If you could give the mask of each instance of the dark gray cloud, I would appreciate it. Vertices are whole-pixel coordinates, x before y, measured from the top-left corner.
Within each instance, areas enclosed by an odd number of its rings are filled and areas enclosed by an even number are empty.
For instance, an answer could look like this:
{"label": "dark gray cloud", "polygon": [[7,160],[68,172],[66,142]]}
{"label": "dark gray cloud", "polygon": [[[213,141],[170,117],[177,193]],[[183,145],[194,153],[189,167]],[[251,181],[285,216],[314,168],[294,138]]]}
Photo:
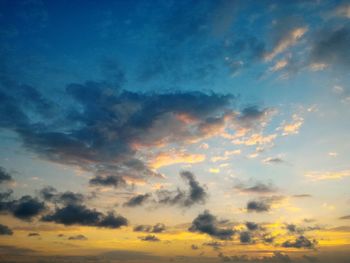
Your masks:
{"label": "dark gray cloud", "polygon": [[292,248],[305,248],[312,249],[316,247],[317,241],[315,240],[310,240],[304,236],[302,235],[300,236],[299,236],[294,240],[288,240],[282,243],[281,247]]}
{"label": "dark gray cloud", "polygon": [[245,108],[243,108],[241,112],[237,118],[239,126],[243,127],[244,128],[253,128],[268,116],[271,110],[270,108],[259,109],[259,107],[254,105],[255,106],[249,106]]}
{"label": "dark gray cloud", "polygon": [[259,182],[256,183],[252,185],[249,185],[239,184],[235,186],[235,189],[241,192],[247,193],[251,193],[264,194],[273,193],[277,191],[277,188],[273,185],[271,183],[267,184]]}
{"label": "dark gray cloud", "polygon": [[66,225],[80,225],[101,227],[108,228],[119,228],[128,224],[127,219],[121,216],[110,213],[106,215],[93,209],[88,209],[85,205],[75,204],[69,204],[61,208],[57,207],[53,213],[43,216],[41,220],[48,222],[53,222]]}
{"label": "dark gray cloud", "polygon": [[0,224],[0,235],[13,235],[13,232],[8,226]]}
{"label": "dark gray cloud", "polygon": [[250,201],[247,203],[247,207],[246,207],[248,212],[266,212],[270,210],[271,206],[270,204],[265,201]]}
{"label": "dark gray cloud", "polygon": [[204,211],[203,213],[198,215],[192,222],[191,227],[190,225],[189,231],[196,232],[204,233],[209,235],[212,237],[223,240],[230,240],[234,234],[236,232],[235,231],[229,228],[224,228],[220,227],[220,223],[214,215],[210,214],[210,212],[208,211]]}
{"label": "dark gray cloud", "polygon": [[142,232],[155,233],[159,233],[164,232],[166,228],[164,224],[160,223],[158,223],[153,226],[149,225],[141,225],[135,226],[133,230],[136,232]]}
{"label": "dark gray cloud", "polygon": [[3,182],[8,182],[13,180],[11,175],[2,167],[0,165],[0,184],[5,183]]}
{"label": "dark gray cloud", "polygon": [[86,236],[80,234],[78,235],[68,237],[68,240],[80,241],[84,241],[88,239]]}
{"label": "dark gray cloud", "polygon": [[298,198],[308,198],[313,196],[309,194],[295,194],[297,195],[293,195],[293,197]]}
{"label": "dark gray cloud", "polygon": [[143,205],[146,201],[148,201],[151,196],[151,195],[147,193],[145,194],[140,194],[130,198],[128,201],[123,204],[123,206],[130,207],[134,207]]}
{"label": "dark gray cloud", "polygon": [[99,186],[109,186],[118,187],[122,187],[126,185],[126,181],[120,176],[114,175],[108,175],[106,176],[98,175],[89,180],[90,185]]}
{"label": "dark gray cloud", "polygon": [[267,197],[261,198],[257,200],[252,200],[248,202],[246,208],[248,212],[258,212],[258,213],[262,212],[266,212],[270,211],[271,207],[272,204],[277,203],[283,200],[286,197],[280,196],[269,196],[271,197]]}
{"label": "dark gray cloud", "polygon": [[160,240],[159,238],[154,235],[146,235],[148,236],[139,237],[140,240],[144,241],[155,242],[159,242]]}
{"label": "dark gray cloud", "polygon": [[315,36],[311,51],[310,63],[323,64],[343,67],[348,70],[350,66],[350,52],[348,48],[350,44],[350,28],[349,24],[345,24],[344,26],[333,29],[325,29],[320,32]]}
{"label": "dark gray cloud", "polygon": [[[90,184],[96,186],[123,186],[128,178],[144,180],[150,177],[161,176],[148,167],[146,163],[136,158],[138,145],[149,147],[163,143],[181,143],[190,142],[204,138],[213,132],[213,126],[223,123],[224,118],[232,109],[233,95],[208,94],[201,92],[177,92],[160,94],[152,93],[139,93],[122,90],[106,82],[87,82],[83,84],[71,84],[67,86],[65,95],[71,103],[62,105],[60,111],[56,113],[55,118],[48,119],[44,115],[34,119],[25,105],[15,97],[11,96],[4,92],[0,98],[5,110],[1,110],[0,126],[14,131],[18,134],[26,148],[38,154],[41,158],[67,165],[76,165],[87,171],[92,172],[96,175],[90,180]],[[197,121],[192,126],[180,119],[183,114]],[[16,86],[10,86],[14,93],[24,90]],[[33,96],[33,101],[40,101],[37,97]]]}
{"label": "dark gray cloud", "polygon": [[259,225],[257,223],[251,222],[246,222],[246,224],[245,224],[248,230],[253,231],[257,230],[259,229]]}
{"label": "dark gray cloud", "polygon": [[1,206],[4,206],[6,211],[10,213],[15,217],[23,220],[27,220],[28,221],[37,216],[41,214],[46,208],[44,202],[39,201],[37,198],[34,198],[30,196],[26,195],[17,200],[13,200],[5,202],[2,202]]}
{"label": "dark gray cloud", "polygon": [[252,238],[251,233],[247,231],[244,231],[240,233],[240,237],[239,238],[241,243],[244,244],[248,244],[252,243]]}
{"label": "dark gray cloud", "polygon": [[39,191],[40,196],[44,199],[43,200],[57,204],[80,204],[84,202],[85,198],[82,194],[69,191],[63,192],[59,192],[54,188],[50,186],[47,186]]}
{"label": "dark gray cloud", "polygon": [[194,174],[188,171],[184,171],[179,174],[188,184],[189,189],[188,191],[182,190],[178,188],[178,189],[174,191],[164,190],[160,190],[156,192],[157,198],[157,203],[164,205],[179,205],[185,207],[189,207],[196,204],[204,204],[208,196],[208,195],[204,187],[200,185],[196,179]]}

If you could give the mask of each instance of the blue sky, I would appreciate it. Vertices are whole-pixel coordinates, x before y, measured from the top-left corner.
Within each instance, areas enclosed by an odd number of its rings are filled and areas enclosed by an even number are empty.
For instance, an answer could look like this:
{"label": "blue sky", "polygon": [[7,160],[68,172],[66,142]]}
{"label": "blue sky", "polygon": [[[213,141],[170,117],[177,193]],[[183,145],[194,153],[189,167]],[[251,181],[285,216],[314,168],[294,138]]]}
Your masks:
{"label": "blue sky", "polygon": [[[78,1],[2,0],[0,4],[0,147],[0,255],[19,262],[39,260],[37,257],[68,256],[111,255],[114,262],[164,262],[184,257],[185,262],[211,262],[248,260],[266,262],[310,262],[314,258],[343,262],[342,254],[350,244],[349,217],[349,137],[350,89],[349,85],[350,51],[350,5],[348,1],[230,1]],[[247,222],[259,224],[255,229],[249,229]],[[120,233],[116,240],[112,233]]]}

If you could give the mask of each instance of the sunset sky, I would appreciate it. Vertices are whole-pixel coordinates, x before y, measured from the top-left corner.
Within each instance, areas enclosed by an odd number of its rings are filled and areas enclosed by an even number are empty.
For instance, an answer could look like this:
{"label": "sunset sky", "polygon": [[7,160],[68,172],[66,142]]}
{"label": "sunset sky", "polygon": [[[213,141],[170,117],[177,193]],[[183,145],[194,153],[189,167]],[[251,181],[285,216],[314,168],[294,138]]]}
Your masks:
{"label": "sunset sky", "polygon": [[0,0],[0,262],[111,262],[146,263],[185,262],[189,263],[246,262],[347,263],[350,255],[350,2],[325,0],[294,1],[250,0],[135,0],[131,1],[83,0]]}

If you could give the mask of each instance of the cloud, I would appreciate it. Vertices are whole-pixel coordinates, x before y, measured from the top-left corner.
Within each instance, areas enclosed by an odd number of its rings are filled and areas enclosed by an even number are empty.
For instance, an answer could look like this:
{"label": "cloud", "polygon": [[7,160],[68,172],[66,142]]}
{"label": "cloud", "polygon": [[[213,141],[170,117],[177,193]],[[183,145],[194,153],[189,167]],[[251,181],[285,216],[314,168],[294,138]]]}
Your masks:
{"label": "cloud", "polygon": [[327,172],[314,171],[306,173],[304,176],[311,179],[313,181],[333,180],[340,180],[346,177],[349,177],[350,175],[350,170],[342,170],[338,171],[325,171]]}
{"label": "cloud", "polygon": [[270,183],[269,184],[265,184],[260,182],[258,182],[253,185],[248,186],[243,184],[239,184],[234,187],[234,188],[240,192],[245,193],[246,193],[267,194],[276,192],[277,190],[277,188]]}
{"label": "cloud", "polygon": [[298,236],[295,240],[288,240],[282,243],[282,247],[289,248],[304,248],[311,249],[315,248],[316,243],[317,244],[316,240],[310,240],[304,236],[300,235],[302,236]]}
{"label": "cloud", "polygon": [[103,175],[98,175],[89,180],[90,185],[97,186],[109,186],[118,187],[122,187],[126,185],[126,182],[121,176],[117,175],[107,175],[101,176]]}
{"label": "cloud", "polygon": [[222,228],[220,227],[220,223],[215,216],[214,216],[208,211],[204,211],[203,213],[198,215],[192,222],[191,227],[190,225],[189,231],[194,232],[204,233],[209,235],[212,237],[223,240],[230,240],[234,234],[234,230],[227,228]]}
{"label": "cloud", "polygon": [[155,233],[159,233],[164,232],[166,228],[164,224],[160,223],[158,223],[153,226],[147,225],[141,225],[135,226],[133,230],[136,232],[142,232]]}
{"label": "cloud", "polygon": [[138,238],[143,241],[155,242],[159,242],[160,240],[159,238],[154,235],[148,235],[146,236]]}
{"label": "cloud", "polygon": [[13,235],[13,232],[8,226],[0,224],[0,235]]}
{"label": "cloud", "polygon": [[288,31],[285,28],[285,33],[280,36],[272,50],[264,55],[264,60],[269,61],[276,57],[278,55],[297,43],[304,35],[308,30],[308,28],[306,27],[297,27],[293,28]]}
{"label": "cloud", "polygon": [[185,191],[178,189],[176,191],[162,190],[157,191],[156,196],[157,194],[157,203],[164,205],[177,205],[185,207],[189,207],[198,204],[204,204],[208,196],[207,192],[206,192],[204,187],[200,185],[196,179],[194,174],[188,171],[184,171],[180,173],[181,178],[185,180],[186,183],[188,183],[189,190]]}
{"label": "cloud", "polygon": [[28,237],[35,237],[40,236],[40,234],[36,232],[30,232],[32,233],[28,233]]}
{"label": "cloud", "polygon": [[348,47],[350,44],[350,30],[348,24],[342,27],[329,30],[330,29],[325,29],[315,36],[314,41],[312,45],[310,57],[310,64],[321,64],[344,67],[344,69],[348,69],[350,65],[350,53]]}
{"label": "cloud", "polygon": [[308,198],[313,196],[309,194],[296,194],[298,195],[293,195],[294,198]]}
{"label": "cloud", "polygon": [[123,204],[123,206],[130,207],[134,207],[143,205],[151,196],[151,195],[147,193],[145,194],[140,194],[130,198],[128,201]]}
{"label": "cloud", "polygon": [[264,158],[263,163],[272,164],[280,164],[285,162],[282,158],[278,157],[270,157],[265,159]]}
{"label": "cloud", "polygon": [[13,180],[11,175],[7,172],[6,171],[3,167],[0,166],[0,184],[4,183],[5,182],[9,182]]}
{"label": "cloud", "polygon": [[248,244],[252,243],[252,238],[250,232],[246,231],[242,232],[240,234],[240,242],[243,244]]}
{"label": "cloud", "polygon": [[61,208],[57,207],[53,213],[46,215],[42,217],[42,221],[53,222],[66,225],[75,225],[92,226],[108,228],[116,229],[117,228],[128,225],[127,219],[121,216],[115,215],[111,212],[106,215],[93,209],[90,209],[83,205],[77,204],[69,204]]}
{"label": "cloud", "polygon": [[246,224],[245,224],[248,230],[253,231],[257,230],[259,229],[259,225],[253,222],[246,222]]}
{"label": "cloud", "polygon": [[197,245],[193,244],[191,246],[192,251],[193,250],[198,250],[199,248]]}
{"label": "cloud", "polygon": [[83,235],[80,234],[78,235],[68,237],[68,240],[80,241],[84,241],[88,239],[88,238]]}
{"label": "cloud", "polygon": [[162,152],[158,153],[155,157],[153,157],[149,164],[150,164],[150,166],[156,169],[165,166],[182,163],[190,164],[202,162],[206,159],[204,154],[192,154],[181,151],[177,152],[178,151],[170,150],[172,151]]}
{"label": "cloud", "polygon": [[304,122],[304,119],[301,117],[295,114],[293,114],[292,118],[292,122],[288,123],[284,122],[282,124],[277,130],[281,130],[282,131],[282,135],[285,136],[294,134],[298,134],[300,129]]}
{"label": "cloud", "polygon": [[58,192],[54,187],[48,186],[40,190],[39,193],[43,200],[57,204],[80,204],[84,202],[85,198],[82,194],[78,193],[74,193],[70,191],[62,192],[63,193]]}
{"label": "cloud", "polygon": [[334,16],[346,18],[350,18],[350,4],[346,3],[344,3],[339,5],[331,12],[332,17],[333,16]]}
{"label": "cloud", "polygon": [[248,202],[246,208],[248,213],[249,212],[258,212],[256,213],[266,212],[270,211],[272,205],[279,202],[283,200],[285,198],[282,196],[271,196],[269,197],[261,198],[258,200],[252,200]]}
{"label": "cloud", "polygon": [[347,216],[343,216],[338,219],[345,220],[350,219],[350,215],[345,215]]}
{"label": "cloud", "polygon": [[[37,198],[34,198],[28,195],[26,195],[17,200],[15,200],[5,201],[1,200],[0,205],[0,211],[8,212],[12,214],[13,216],[22,220],[30,221],[33,218],[39,215],[43,212],[44,212],[46,208],[44,202],[39,201]],[[9,196],[5,196],[5,199],[9,198]]]}

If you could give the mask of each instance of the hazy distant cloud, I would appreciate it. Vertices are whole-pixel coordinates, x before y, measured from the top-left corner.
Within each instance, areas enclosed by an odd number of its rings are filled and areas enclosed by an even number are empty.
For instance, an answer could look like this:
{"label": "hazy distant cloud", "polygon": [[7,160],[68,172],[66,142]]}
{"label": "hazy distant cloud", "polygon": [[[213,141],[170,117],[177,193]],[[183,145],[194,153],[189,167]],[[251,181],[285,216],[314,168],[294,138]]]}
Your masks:
{"label": "hazy distant cloud", "polygon": [[128,225],[127,219],[123,217],[112,213],[104,214],[93,209],[88,209],[85,205],[75,204],[69,204],[60,208],[58,206],[53,213],[43,216],[41,220],[48,222],[53,222],[66,225],[73,225],[94,226],[98,227],[111,228],[113,229]]}
{"label": "hazy distant cloud", "polygon": [[147,193],[145,194],[141,194],[131,197],[128,201],[123,204],[123,206],[130,207],[134,207],[143,205],[151,196],[151,195]]}
{"label": "hazy distant cloud", "polygon": [[326,172],[320,171],[314,171],[306,173],[304,176],[308,178],[313,181],[332,180],[340,180],[346,177],[350,177],[350,170],[341,170],[337,171],[324,171]]}
{"label": "hazy distant cloud", "polygon": [[259,182],[254,183],[256,184],[251,185],[237,184],[234,188],[239,191],[245,193],[251,193],[264,194],[273,193],[277,191],[277,189],[274,185],[270,184],[272,183],[266,184]]}
{"label": "hazy distant cloud", "polygon": [[13,235],[13,232],[8,226],[0,224],[0,235]]}
{"label": "hazy distant cloud", "polygon": [[350,215],[346,215],[346,216],[339,217],[339,219],[344,220],[350,219]]}
{"label": "hazy distant cloud", "polygon": [[88,239],[86,236],[80,234],[78,235],[68,237],[68,240],[71,240],[84,241]]}
{"label": "hazy distant cloud", "polygon": [[153,226],[149,225],[141,225],[135,226],[133,230],[136,232],[142,232],[155,233],[159,233],[164,232],[166,228],[164,224],[160,223],[158,223]]}
{"label": "hazy distant cloud", "polygon": [[309,198],[313,196],[309,194],[295,194],[297,195],[293,195],[292,197],[297,198]]}
{"label": "hazy distant cloud", "polygon": [[198,232],[207,234],[215,238],[216,238],[223,240],[227,240],[231,239],[235,232],[235,231],[229,228],[224,228],[220,227],[220,223],[214,215],[210,214],[210,212],[208,211],[204,211],[203,213],[198,215],[192,222],[192,224],[190,228],[189,227],[189,231],[194,232]]}
{"label": "hazy distant cloud", "polygon": [[291,248],[304,248],[313,249],[317,243],[317,241],[315,240],[310,240],[304,236],[300,235],[302,236],[298,236],[295,240],[288,240],[282,243],[282,247]]}
{"label": "hazy distant cloud", "polygon": [[265,159],[264,158],[263,162],[269,164],[280,164],[285,162],[286,161],[279,157],[270,157]]}
{"label": "hazy distant cloud", "polygon": [[159,238],[154,235],[146,235],[148,236],[140,237],[138,238],[143,241],[155,242],[159,242],[160,240]]}
{"label": "hazy distant cloud", "polygon": [[28,233],[28,237],[36,237],[40,236],[40,233],[34,232],[30,232],[32,233]]}
{"label": "hazy distant cloud", "polygon": [[11,175],[2,167],[0,165],[0,184],[1,184],[5,182],[9,182],[13,180]]}

